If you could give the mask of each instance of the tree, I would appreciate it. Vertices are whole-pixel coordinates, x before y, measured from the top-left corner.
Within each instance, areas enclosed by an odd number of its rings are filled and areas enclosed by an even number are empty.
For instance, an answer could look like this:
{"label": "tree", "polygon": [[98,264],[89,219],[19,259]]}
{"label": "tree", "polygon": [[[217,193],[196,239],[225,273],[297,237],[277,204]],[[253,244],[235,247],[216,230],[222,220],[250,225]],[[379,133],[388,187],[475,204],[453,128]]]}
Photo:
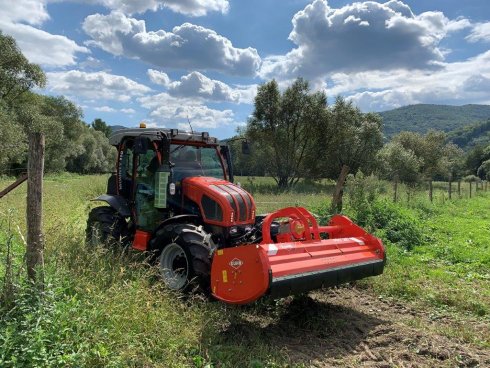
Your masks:
{"label": "tree", "polygon": [[359,170],[366,174],[370,174],[375,167],[377,153],[382,146],[382,125],[380,116],[372,113],[364,114],[350,102],[348,102],[341,97],[337,97],[334,105],[329,108],[327,113],[323,115],[322,125],[315,133],[314,143],[308,161],[311,170],[316,171],[318,177],[328,177],[336,180],[336,186],[332,198],[332,211],[337,212],[342,211],[343,190],[348,173],[355,173]]}
{"label": "tree", "polygon": [[394,190],[394,194],[393,201],[397,202],[397,193],[398,183],[404,183],[410,186],[414,186],[420,180],[420,168],[422,159],[416,156],[413,151],[404,147],[398,142],[390,142],[381,149],[378,156],[381,175],[390,180],[393,180]]}
{"label": "tree", "polygon": [[255,108],[247,126],[246,134],[254,143],[254,147],[260,147],[260,160],[265,163],[268,172],[280,187],[284,189],[292,186],[306,173],[305,160],[306,154],[313,141],[312,137],[317,133],[316,126],[324,117],[326,109],[326,96],[322,92],[310,93],[308,82],[299,78],[281,94],[277,82],[273,80],[259,87],[255,99]]}
{"label": "tree", "polygon": [[431,130],[424,135],[413,132],[401,132],[393,138],[393,142],[400,144],[406,149],[412,151],[420,160],[420,173],[424,179],[429,182],[429,197],[432,202],[432,182],[436,177],[447,178],[451,179],[453,173],[457,172],[459,159],[462,157],[462,151],[458,147],[451,143],[447,143],[447,134],[441,131]]}
{"label": "tree", "polygon": [[43,71],[38,65],[30,63],[24,55],[20,51],[13,37],[4,34],[0,31],[0,64],[0,101],[4,101],[8,105],[12,104],[19,96],[35,87],[44,87],[46,82],[46,77]]}
{"label": "tree", "polygon": [[94,129],[98,131],[101,131],[107,138],[111,135],[112,131],[110,127],[101,119],[99,118],[97,118],[92,122],[91,127]]}

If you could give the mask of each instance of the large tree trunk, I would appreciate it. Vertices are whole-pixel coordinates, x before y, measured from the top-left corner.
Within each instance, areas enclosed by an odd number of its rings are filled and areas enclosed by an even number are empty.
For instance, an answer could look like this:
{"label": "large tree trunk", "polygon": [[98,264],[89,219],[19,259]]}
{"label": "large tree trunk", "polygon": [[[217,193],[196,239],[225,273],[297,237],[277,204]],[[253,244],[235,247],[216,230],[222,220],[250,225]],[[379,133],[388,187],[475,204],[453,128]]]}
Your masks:
{"label": "large tree trunk", "polygon": [[343,165],[340,174],[336,183],[336,185],[332,198],[331,208],[334,213],[338,213],[342,211],[342,206],[343,190],[345,182],[346,179],[350,169],[348,165]]}
{"label": "large tree trunk", "polygon": [[27,240],[26,259],[27,273],[30,280],[43,283],[43,269],[44,263],[43,254],[44,246],[42,230],[42,202],[43,182],[45,141],[44,134],[40,133],[30,133],[29,138],[28,173],[27,194]]}

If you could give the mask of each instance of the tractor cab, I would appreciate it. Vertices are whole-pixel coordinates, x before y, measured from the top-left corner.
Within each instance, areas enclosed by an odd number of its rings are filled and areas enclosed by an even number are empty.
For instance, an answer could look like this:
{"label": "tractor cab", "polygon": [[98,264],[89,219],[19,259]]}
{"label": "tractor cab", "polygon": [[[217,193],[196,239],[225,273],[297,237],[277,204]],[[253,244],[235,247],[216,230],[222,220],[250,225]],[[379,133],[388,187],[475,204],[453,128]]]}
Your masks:
{"label": "tractor cab", "polygon": [[228,146],[219,144],[217,138],[209,137],[208,133],[198,133],[180,132],[176,129],[161,129],[147,128],[143,127],[136,129],[126,129],[116,132],[110,139],[110,143],[118,148],[116,171],[110,179],[108,186],[108,195],[114,195],[122,203],[126,203],[131,215],[134,226],[139,230],[147,232],[153,232],[161,222],[176,215],[186,215],[200,216],[200,206],[183,194],[184,180],[188,178],[204,177],[233,182],[233,177],[230,154]]}

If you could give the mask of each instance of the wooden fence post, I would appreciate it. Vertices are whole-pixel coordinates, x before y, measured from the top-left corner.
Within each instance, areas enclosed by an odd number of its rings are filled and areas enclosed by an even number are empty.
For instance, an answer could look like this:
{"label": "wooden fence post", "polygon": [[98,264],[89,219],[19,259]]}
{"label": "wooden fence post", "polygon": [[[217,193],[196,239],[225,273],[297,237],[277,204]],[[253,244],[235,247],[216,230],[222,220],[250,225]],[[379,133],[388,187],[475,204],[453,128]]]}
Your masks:
{"label": "wooden fence post", "polygon": [[27,274],[29,279],[43,285],[44,279],[43,271],[44,265],[43,250],[44,252],[44,242],[42,228],[43,181],[45,142],[45,138],[43,133],[29,133],[29,140],[28,167],[27,195],[27,205],[26,209],[27,223],[27,235],[26,258]]}
{"label": "wooden fence post", "polygon": [[448,199],[451,200],[452,198],[452,182],[450,177],[449,179],[448,194]]}
{"label": "wooden fence post", "polygon": [[469,198],[472,198],[472,183],[470,180],[469,185]]}
{"label": "wooden fence post", "polygon": [[458,193],[458,197],[461,198],[461,180],[458,180],[457,187]]}
{"label": "wooden fence post", "polygon": [[429,180],[429,197],[431,204],[433,201],[433,185],[432,180]]}

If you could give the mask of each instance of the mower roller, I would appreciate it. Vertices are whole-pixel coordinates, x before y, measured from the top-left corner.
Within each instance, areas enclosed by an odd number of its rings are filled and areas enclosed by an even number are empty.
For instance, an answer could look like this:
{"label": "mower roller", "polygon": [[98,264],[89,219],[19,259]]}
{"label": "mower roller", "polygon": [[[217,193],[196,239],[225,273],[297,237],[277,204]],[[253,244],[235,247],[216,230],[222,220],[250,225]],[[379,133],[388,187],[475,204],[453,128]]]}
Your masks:
{"label": "mower roller", "polygon": [[[334,215],[327,226],[320,226],[312,214],[302,207],[288,207],[266,215],[257,215],[254,199],[246,190],[233,183],[233,171],[229,147],[219,143],[207,133],[180,132],[176,129],[149,129],[142,126],[138,129],[119,130],[110,137],[110,141],[118,150],[116,172],[109,178],[107,192],[94,200],[108,204],[93,209],[89,215],[87,227],[87,243],[92,245],[100,243],[117,243],[130,244],[133,249],[150,253],[158,264],[163,281],[171,289],[178,291],[201,290],[224,302],[232,304],[248,304],[266,295],[278,297],[301,293],[320,288],[332,286],[382,273],[386,258],[384,247],[379,239],[369,234],[346,217]],[[247,143],[243,142],[243,153],[248,151]]]}

